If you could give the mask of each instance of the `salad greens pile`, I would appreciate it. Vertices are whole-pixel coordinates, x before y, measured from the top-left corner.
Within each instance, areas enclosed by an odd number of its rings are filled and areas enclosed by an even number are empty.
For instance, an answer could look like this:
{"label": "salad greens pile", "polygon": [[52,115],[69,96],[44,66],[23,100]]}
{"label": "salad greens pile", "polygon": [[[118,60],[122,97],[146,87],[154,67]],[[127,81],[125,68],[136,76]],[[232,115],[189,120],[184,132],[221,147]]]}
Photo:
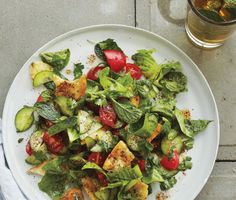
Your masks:
{"label": "salad greens pile", "polygon": [[177,181],[175,175],[192,167],[191,159],[185,152],[193,147],[194,136],[205,129],[210,122],[209,120],[192,120],[188,110],[180,110],[176,105],[176,95],[181,92],[187,91],[187,78],[181,71],[181,64],[177,62],[168,62],[160,64],[153,58],[154,49],[148,50],[138,50],[132,57],[133,63],[127,63],[125,54],[112,38],[95,44],[95,53],[103,64],[90,69],[87,75],[83,74],[84,65],[80,63],[74,64],[74,80],[67,80],[60,72],[68,64],[70,57],[70,50],[66,49],[58,52],[49,52],[40,54],[41,61],[33,62],[30,67],[30,72],[34,87],[45,87],[33,106],[25,106],[16,113],[15,124],[17,132],[27,131],[34,123],[34,129],[26,146],[28,157],[24,160],[33,167],[29,169],[28,173],[42,176],[41,180],[38,185],[41,190],[49,195],[52,199],[69,200],[85,199],[81,188],[83,188],[91,200],[134,199],[142,200],[147,199],[148,194],[152,193],[152,183],[159,183],[161,190],[167,190],[173,187]]}

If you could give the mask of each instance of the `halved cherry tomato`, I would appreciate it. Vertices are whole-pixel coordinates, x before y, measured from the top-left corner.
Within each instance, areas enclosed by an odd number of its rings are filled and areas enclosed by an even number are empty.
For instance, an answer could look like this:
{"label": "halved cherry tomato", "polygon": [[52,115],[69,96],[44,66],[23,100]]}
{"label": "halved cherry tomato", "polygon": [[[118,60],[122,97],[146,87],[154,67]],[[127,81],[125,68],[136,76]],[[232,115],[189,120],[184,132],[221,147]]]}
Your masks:
{"label": "halved cherry tomato", "polygon": [[145,160],[144,159],[140,159],[139,161],[138,159],[138,164],[141,171],[145,171]]}
{"label": "halved cherry tomato", "polygon": [[97,172],[97,175],[100,182],[103,187],[106,187],[108,184],[108,182],[104,174],[102,173]]}
{"label": "halved cherry tomato", "polygon": [[174,170],[178,168],[179,164],[179,153],[178,155],[177,151],[174,151],[171,156],[171,159],[170,157],[169,159],[170,156],[165,155],[161,160],[160,163],[165,169],[170,170]]}
{"label": "halved cherry tomato", "polygon": [[33,152],[32,153],[32,149],[29,142],[26,144],[26,153],[30,156],[31,156]]}
{"label": "halved cherry tomato", "polygon": [[139,80],[141,78],[142,74],[141,69],[136,65],[131,63],[127,63],[125,67],[124,68],[127,74],[129,72],[132,78],[135,79]]}
{"label": "halved cherry tomato", "polygon": [[104,53],[106,60],[108,64],[113,71],[118,72],[126,65],[126,57],[122,51],[114,50],[105,50]]}
{"label": "halved cherry tomato", "polygon": [[62,136],[57,134],[58,135],[49,136],[48,132],[45,132],[43,136],[43,141],[44,141],[46,145],[48,150],[52,153],[58,154],[56,153],[58,153],[63,149],[64,145],[63,139]]}
{"label": "halved cherry tomato", "polygon": [[102,124],[107,126],[114,127],[115,124],[117,120],[117,117],[115,112],[111,104],[106,105],[108,106],[100,107],[99,112],[99,114]]}
{"label": "halved cherry tomato", "polygon": [[39,95],[37,99],[37,102],[43,102],[43,99],[41,95]]}
{"label": "halved cherry tomato", "polygon": [[98,79],[98,72],[102,70],[104,67],[98,66],[96,67],[94,67],[89,70],[87,74],[87,79],[94,80],[94,81]]}

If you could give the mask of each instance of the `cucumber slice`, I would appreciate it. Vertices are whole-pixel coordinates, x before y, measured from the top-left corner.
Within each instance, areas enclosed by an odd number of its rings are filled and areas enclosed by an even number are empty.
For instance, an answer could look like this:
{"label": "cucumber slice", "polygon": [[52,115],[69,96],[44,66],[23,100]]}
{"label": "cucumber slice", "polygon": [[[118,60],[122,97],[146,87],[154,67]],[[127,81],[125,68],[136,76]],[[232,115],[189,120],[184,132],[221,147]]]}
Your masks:
{"label": "cucumber slice", "polygon": [[52,71],[52,67],[49,65],[41,61],[35,61],[37,62],[33,62],[30,67],[30,74],[32,79],[34,79],[35,75],[40,72],[43,71],[47,70],[48,71]]}
{"label": "cucumber slice", "polygon": [[38,73],[37,73],[34,78],[33,82],[33,86],[36,87],[37,87],[45,83],[52,81],[52,79],[54,72],[50,71],[42,71]]}
{"label": "cucumber slice", "polygon": [[134,151],[138,151],[140,150],[139,147],[138,143],[142,140],[142,138],[138,136],[134,135],[128,135],[127,138],[126,142],[129,148]]}
{"label": "cucumber slice", "polygon": [[168,137],[163,138],[162,142],[161,143],[161,149],[163,153],[163,154],[167,155],[169,154],[171,150],[175,150],[180,154],[182,150],[183,146],[183,142],[181,137],[179,136],[176,137],[172,140],[168,139]]}
{"label": "cucumber slice", "polygon": [[25,159],[25,162],[31,165],[38,165],[42,162],[38,160],[37,160],[35,156],[33,155],[29,156]]}
{"label": "cucumber slice", "polygon": [[34,121],[34,114],[33,116],[34,109],[32,107],[28,107],[26,106],[24,107],[17,112],[15,118],[15,124],[16,130],[17,132],[21,132],[25,131],[31,127]]}
{"label": "cucumber slice", "polygon": [[91,127],[93,123],[93,118],[88,112],[81,110],[78,113],[78,119],[77,123],[79,127],[80,131],[81,134],[86,133]]}
{"label": "cucumber slice", "polygon": [[103,149],[99,144],[95,144],[90,150],[92,152],[102,152],[103,150]]}
{"label": "cucumber slice", "polygon": [[73,116],[74,111],[75,110],[71,109],[70,102],[71,99],[67,97],[63,96],[59,96],[57,97],[56,97],[55,101],[60,108],[61,112],[65,115],[70,117]]}
{"label": "cucumber slice", "polygon": [[36,152],[40,150],[40,151],[44,150],[42,151],[47,151],[45,150],[47,149],[41,148],[43,144],[43,138],[44,132],[42,131],[37,131],[33,133],[30,138],[29,142],[31,147],[34,152]]}

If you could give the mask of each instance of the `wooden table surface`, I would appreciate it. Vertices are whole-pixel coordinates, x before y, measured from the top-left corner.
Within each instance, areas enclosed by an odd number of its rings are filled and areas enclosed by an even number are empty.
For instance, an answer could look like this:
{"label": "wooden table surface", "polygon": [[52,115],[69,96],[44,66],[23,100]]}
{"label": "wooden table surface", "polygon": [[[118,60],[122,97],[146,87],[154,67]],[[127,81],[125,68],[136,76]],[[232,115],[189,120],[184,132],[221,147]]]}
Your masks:
{"label": "wooden table surface", "polygon": [[204,50],[194,47],[187,39],[184,27],[186,12],[186,1],[180,0],[68,0],[64,1],[54,0],[35,0],[31,1],[27,0],[0,0],[0,108],[0,112],[2,112],[6,94],[15,75],[27,59],[41,46],[55,37],[70,30],[90,25],[96,24],[113,23],[134,26],[152,31],[164,37],[182,49],[199,67],[207,79],[215,96],[220,115],[221,135],[219,151],[214,169],[209,180],[201,192],[196,199],[199,200],[232,200],[236,199],[236,88],[236,33],[222,47],[212,50]]}

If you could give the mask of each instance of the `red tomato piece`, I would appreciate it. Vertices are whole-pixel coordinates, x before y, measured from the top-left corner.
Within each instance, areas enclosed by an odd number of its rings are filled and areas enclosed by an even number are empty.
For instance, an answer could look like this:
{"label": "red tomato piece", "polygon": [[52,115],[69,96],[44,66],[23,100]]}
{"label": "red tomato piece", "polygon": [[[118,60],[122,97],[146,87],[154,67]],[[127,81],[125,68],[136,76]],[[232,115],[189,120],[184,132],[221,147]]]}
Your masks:
{"label": "red tomato piece", "polygon": [[145,171],[145,160],[144,159],[140,159],[139,161],[138,159],[138,164],[141,171]]}
{"label": "red tomato piece", "polygon": [[129,72],[132,78],[135,79],[139,80],[141,78],[142,74],[141,69],[136,65],[131,63],[127,63],[125,67],[124,68],[127,74]]}
{"label": "red tomato piece", "polygon": [[31,156],[33,152],[32,153],[32,149],[29,143],[29,141],[26,145],[26,153],[30,156]]}
{"label": "red tomato piece", "polygon": [[94,81],[98,79],[98,75],[99,71],[100,71],[105,67],[98,66],[96,67],[94,67],[89,70],[87,74],[87,79],[94,80]]}
{"label": "red tomato piece", "polygon": [[99,164],[100,158],[100,153],[98,152],[92,152],[88,157],[88,161],[91,162],[95,162],[93,163]]}
{"label": "red tomato piece", "polygon": [[179,155],[176,150],[175,152],[174,150],[173,155],[172,154],[170,159],[168,155],[167,157],[166,155],[161,159],[160,163],[165,169],[170,170],[174,170],[178,168],[179,164]]}
{"label": "red tomato piece", "polygon": [[126,57],[122,51],[114,50],[105,50],[104,53],[106,60],[108,64],[113,71],[118,72],[122,69],[123,69],[126,64]]}
{"label": "red tomato piece", "polygon": [[43,102],[43,99],[41,95],[39,95],[37,99],[37,102]]}
{"label": "red tomato piece", "polygon": [[115,112],[111,104],[106,105],[108,106],[100,107],[99,112],[99,114],[102,124],[107,126],[114,127],[115,123],[116,123],[117,117]]}
{"label": "red tomato piece", "polygon": [[58,154],[56,153],[58,153],[63,149],[64,145],[63,139],[61,135],[57,135],[49,136],[48,132],[45,132],[43,137],[43,141],[44,141],[46,145],[48,150],[52,153]]}
{"label": "red tomato piece", "polygon": [[97,175],[100,182],[103,187],[106,187],[108,184],[108,182],[104,174],[102,173],[97,172]]}

